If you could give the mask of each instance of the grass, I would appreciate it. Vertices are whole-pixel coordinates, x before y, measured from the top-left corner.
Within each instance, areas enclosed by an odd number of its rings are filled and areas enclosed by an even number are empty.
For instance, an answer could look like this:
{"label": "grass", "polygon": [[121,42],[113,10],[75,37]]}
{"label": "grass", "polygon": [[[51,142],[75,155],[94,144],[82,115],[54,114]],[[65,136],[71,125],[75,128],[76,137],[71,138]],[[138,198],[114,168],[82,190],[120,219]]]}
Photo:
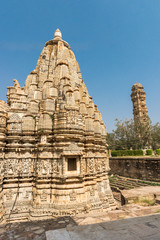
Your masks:
{"label": "grass", "polygon": [[114,175],[109,177],[109,181],[114,182],[114,180],[118,179],[116,178],[118,177]]}
{"label": "grass", "polygon": [[155,204],[155,200],[151,200],[145,199],[141,201],[143,202],[141,203],[145,203],[150,206],[154,206]]}
{"label": "grass", "polygon": [[160,213],[160,209],[159,209],[154,212],[156,213]]}
{"label": "grass", "polygon": [[150,199],[135,199],[134,198],[133,203],[138,204],[140,204],[150,206],[154,206],[155,204],[155,200],[154,199],[150,200],[152,199],[148,200]]}
{"label": "grass", "polygon": [[160,186],[160,184],[153,182],[140,181],[138,182],[142,183],[152,186]]}

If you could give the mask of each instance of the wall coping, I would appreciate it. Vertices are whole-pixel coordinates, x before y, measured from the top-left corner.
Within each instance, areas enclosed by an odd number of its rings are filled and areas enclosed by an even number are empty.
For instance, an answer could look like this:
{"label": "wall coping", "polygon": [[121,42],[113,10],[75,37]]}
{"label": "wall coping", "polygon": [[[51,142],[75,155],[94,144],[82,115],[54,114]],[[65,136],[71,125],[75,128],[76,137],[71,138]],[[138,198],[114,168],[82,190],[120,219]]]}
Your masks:
{"label": "wall coping", "polygon": [[115,157],[109,157],[109,160],[119,160],[117,159],[126,160],[136,160],[140,159],[145,160],[155,160],[160,161],[160,157],[156,157],[144,156],[119,156]]}

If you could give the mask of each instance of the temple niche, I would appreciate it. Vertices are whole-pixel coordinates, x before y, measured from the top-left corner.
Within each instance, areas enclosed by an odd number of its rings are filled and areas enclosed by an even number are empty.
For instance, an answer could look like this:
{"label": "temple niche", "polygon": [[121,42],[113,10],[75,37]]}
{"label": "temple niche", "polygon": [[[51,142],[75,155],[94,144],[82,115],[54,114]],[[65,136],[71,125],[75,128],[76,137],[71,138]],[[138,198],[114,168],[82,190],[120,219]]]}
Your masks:
{"label": "temple niche", "polygon": [[21,221],[50,218],[57,216],[70,215],[92,211],[102,211],[112,209],[116,207],[110,187],[108,178],[109,162],[106,147],[106,129],[99,111],[89,94],[83,81],[79,67],[74,55],[70,48],[69,44],[62,39],[61,32],[57,29],[55,33],[54,38],[46,43],[38,60],[36,68],[30,73],[25,82],[25,86],[21,88],[17,80],[14,78],[14,86],[8,88],[7,99],[7,103],[0,101],[0,177],[1,184],[0,203],[0,216],[3,221]]}

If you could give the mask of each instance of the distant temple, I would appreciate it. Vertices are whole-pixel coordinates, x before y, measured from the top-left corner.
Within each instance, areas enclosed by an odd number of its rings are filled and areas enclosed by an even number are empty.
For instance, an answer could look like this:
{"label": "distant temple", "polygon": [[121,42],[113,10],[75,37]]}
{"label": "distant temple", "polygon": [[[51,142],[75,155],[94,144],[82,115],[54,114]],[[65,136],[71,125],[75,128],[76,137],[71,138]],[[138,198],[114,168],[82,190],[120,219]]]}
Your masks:
{"label": "distant temple", "polygon": [[0,101],[0,213],[1,221],[12,221],[41,219],[50,218],[63,215],[73,215],[77,213],[83,213],[91,211],[100,211],[115,208],[115,204],[110,187],[108,178],[109,164],[106,149],[106,129],[102,119],[101,115],[89,94],[82,78],[79,66],[72,51],[68,43],[62,40],[61,32],[57,29],[54,36],[54,39],[47,42],[40,56],[35,70],[32,71],[26,79],[25,86],[21,88],[17,80],[14,78],[14,86],[8,88],[8,103]]}

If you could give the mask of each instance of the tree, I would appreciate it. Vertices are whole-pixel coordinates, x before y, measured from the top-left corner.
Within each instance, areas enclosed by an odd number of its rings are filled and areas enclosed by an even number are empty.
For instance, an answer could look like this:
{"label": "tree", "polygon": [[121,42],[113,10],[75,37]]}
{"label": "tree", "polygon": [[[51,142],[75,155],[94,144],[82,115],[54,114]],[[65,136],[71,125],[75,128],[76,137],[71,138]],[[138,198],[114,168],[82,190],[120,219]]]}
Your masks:
{"label": "tree", "polygon": [[150,128],[149,124],[146,125],[140,122],[136,122],[136,124],[133,119],[123,121],[121,120],[116,119],[116,124],[115,122],[116,129],[111,132],[113,133],[109,133],[107,138],[107,142],[109,146],[109,149],[113,149],[118,150],[122,149],[126,150],[131,149],[143,149],[151,146],[152,140],[151,135]]}
{"label": "tree", "polygon": [[159,149],[160,147],[160,123],[159,122],[155,123],[157,124],[151,125],[151,131],[152,143],[152,147],[155,151],[155,149]]}
{"label": "tree", "polygon": [[134,146],[136,141],[135,140],[136,137],[134,129],[134,122],[132,119],[123,121],[121,120],[116,119],[115,122],[116,129],[111,132],[113,133],[108,134],[107,141],[108,144],[110,149],[114,149],[118,150],[123,149],[130,149]]}

